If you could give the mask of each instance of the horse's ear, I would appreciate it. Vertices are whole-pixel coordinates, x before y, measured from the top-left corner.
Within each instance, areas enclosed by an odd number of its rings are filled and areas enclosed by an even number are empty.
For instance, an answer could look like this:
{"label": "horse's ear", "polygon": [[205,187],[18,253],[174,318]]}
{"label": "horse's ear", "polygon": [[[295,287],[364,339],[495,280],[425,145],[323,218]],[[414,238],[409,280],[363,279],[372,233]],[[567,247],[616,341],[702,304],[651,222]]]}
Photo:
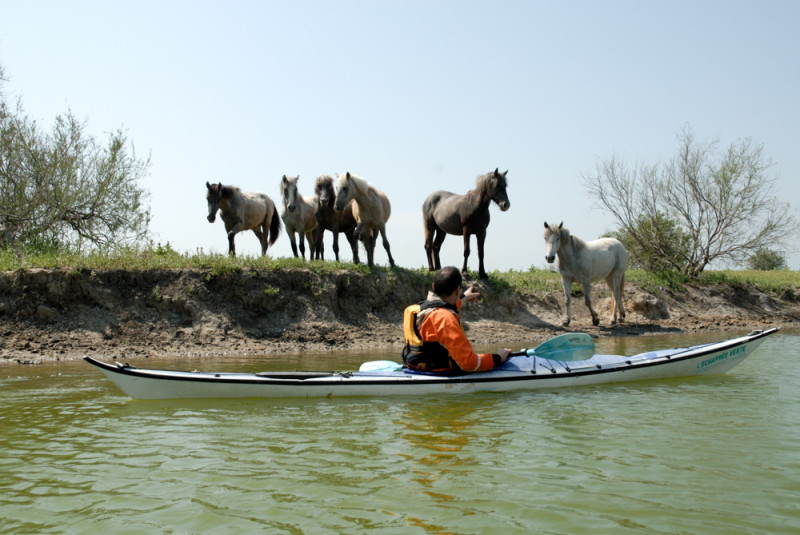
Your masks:
{"label": "horse's ear", "polygon": [[351,178],[351,175],[349,171],[347,171],[346,174],[346,178],[349,179]]}
{"label": "horse's ear", "polygon": [[558,227],[560,231],[563,227],[563,222],[564,221],[560,222],[559,226]]}
{"label": "horse's ear", "polygon": [[494,172],[495,177],[496,176],[500,176],[499,169],[500,168],[496,168]]}
{"label": "horse's ear", "polygon": [[547,222],[545,220],[544,223],[544,227],[547,229],[549,229],[549,226]]}
{"label": "horse's ear", "polygon": [[209,189],[210,191],[211,187],[211,186],[209,182],[207,180],[206,185],[208,190]]}
{"label": "horse's ear", "polygon": [[507,175],[509,171],[510,170],[507,170],[501,175],[505,178]]}

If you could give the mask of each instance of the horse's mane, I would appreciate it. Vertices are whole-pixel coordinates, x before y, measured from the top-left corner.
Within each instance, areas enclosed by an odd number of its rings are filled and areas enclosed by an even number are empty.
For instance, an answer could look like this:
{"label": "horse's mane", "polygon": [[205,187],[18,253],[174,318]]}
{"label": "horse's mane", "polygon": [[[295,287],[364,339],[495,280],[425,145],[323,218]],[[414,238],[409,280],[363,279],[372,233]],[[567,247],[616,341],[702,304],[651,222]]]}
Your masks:
{"label": "horse's mane", "polygon": [[233,186],[227,186],[223,185],[221,190],[221,194],[222,198],[227,199],[232,199],[237,191],[240,191],[240,188]]}
{"label": "horse's mane", "polygon": [[293,177],[291,176],[283,175],[281,180],[280,187],[280,192],[283,197],[288,188],[284,185],[287,181],[289,185],[296,185],[299,179],[299,175]]}
{"label": "horse's mane", "polygon": [[321,186],[325,185],[327,183],[333,184],[333,180],[331,176],[327,175],[320,175],[315,181],[315,188]]}
{"label": "horse's mane", "polygon": [[374,189],[372,185],[363,178],[348,172],[339,176],[338,183],[340,189],[346,181],[350,179],[356,189],[360,192],[365,195],[372,189]]}
{"label": "horse's mane", "polygon": [[578,237],[571,235],[570,231],[566,228],[562,227],[560,231],[560,238],[563,244],[568,241],[572,244],[576,252],[582,251],[586,246],[586,242]]}
{"label": "horse's mane", "polygon": [[496,176],[504,188],[507,187],[507,177],[502,173],[500,173],[498,169],[480,176],[476,178],[476,192],[482,192],[489,196],[491,192],[491,179]]}
{"label": "horse's mane", "polygon": [[315,187],[314,191],[318,197],[323,189],[329,189],[329,201],[331,204],[335,203],[336,197],[336,193],[335,189],[333,185],[333,178],[328,175],[320,175],[315,181]]}
{"label": "horse's mane", "polygon": [[551,233],[559,232],[559,238],[562,244],[570,243],[577,253],[586,248],[586,242],[576,236],[572,236],[568,228],[563,227],[563,222],[560,230],[556,224],[546,225],[545,238],[547,240]]}

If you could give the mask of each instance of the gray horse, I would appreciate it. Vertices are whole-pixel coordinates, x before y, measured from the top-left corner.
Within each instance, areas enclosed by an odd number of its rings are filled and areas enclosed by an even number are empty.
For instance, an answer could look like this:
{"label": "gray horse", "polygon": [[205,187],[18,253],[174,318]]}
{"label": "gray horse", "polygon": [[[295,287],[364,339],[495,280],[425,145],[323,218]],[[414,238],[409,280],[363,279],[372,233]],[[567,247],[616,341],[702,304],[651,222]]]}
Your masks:
{"label": "gray horse", "polygon": [[[310,260],[316,259],[316,229],[317,225],[315,213],[316,209],[316,198],[303,196],[298,192],[297,184],[300,176],[288,177],[284,174],[281,180],[280,189],[284,207],[281,216],[290,239],[293,254],[295,258],[299,256],[305,259],[304,237],[308,243]],[[299,234],[299,245],[300,255],[295,238],[295,234]]]}
{"label": "gray horse", "polygon": [[333,209],[336,199],[336,195],[332,177],[328,175],[320,175],[315,181],[315,195],[317,199],[317,209],[316,213],[317,223],[317,231],[316,254],[317,258],[324,259],[323,235],[325,230],[331,231],[333,235],[333,248],[336,260],[339,261],[339,253],[338,238],[340,232],[343,232],[351,247],[353,255],[353,262],[356,264],[360,263],[358,251],[358,240],[352,235],[357,223],[353,214],[353,201],[347,203],[341,212],[337,212]]}
{"label": "gray horse", "polygon": [[426,254],[430,271],[441,269],[439,253],[443,242],[447,234],[459,235],[463,236],[464,246],[462,274],[467,275],[467,262],[470,252],[469,243],[470,235],[475,234],[477,242],[479,263],[479,278],[488,279],[484,266],[484,243],[490,219],[489,206],[493,200],[503,212],[510,208],[507,192],[507,183],[506,176],[508,172],[500,173],[499,169],[476,178],[476,188],[462,195],[440,190],[433,193],[425,200],[422,207]]}
{"label": "gray horse", "polygon": [[268,247],[274,244],[281,232],[281,223],[273,202],[266,194],[258,192],[254,193],[244,193],[236,186],[225,186],[221,183],[211,184],[206,182],[207,192],[208,214],[207,218],[210,223],[214,223],[218,209],[226,228],[229,244],[229,252],[230,256],[236,256],[234,238],[237,233],[244,230],[253,230],[261,243],[262,255],[266,255]]}
{"label": "gray horse", "polygon": [[569,230],[563,227],[563,222],[557,225],[545,223],[544,237],[546,244],[546,262],[553,263],[558,256],[558,268],[561,275],[566,307],[566,313],[562,324],[567,327],[571,320],[571,282],[579,282],[583,288],[585,303],[589,310],[595,327],[599,324],[599,318],[591,304],[591,281],[604,279],[612,293],[611,311],[612,315],[611,325],[617,324],[618,313],[620,323],[626,318],[622,299],[624,288],[624,279],[627,263],[628,254],[620,240],[608,237],[586,242],[570,234]]}

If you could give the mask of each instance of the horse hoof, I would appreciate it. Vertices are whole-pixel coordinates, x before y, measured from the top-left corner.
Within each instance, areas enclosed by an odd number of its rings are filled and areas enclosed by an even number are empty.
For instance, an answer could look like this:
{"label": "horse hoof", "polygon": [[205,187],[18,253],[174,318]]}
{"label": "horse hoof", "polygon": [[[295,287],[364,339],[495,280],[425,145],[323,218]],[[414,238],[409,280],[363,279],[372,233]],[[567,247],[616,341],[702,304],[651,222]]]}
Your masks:
{"label": "horse hoof", "polygon": [[562,321],[562,326],[565,327],[569,326],[570,322],[570,320],[568,319]]}
{"label": "horse hoof", "polygon": [[598,326],[600,322],[599,323],[599,319],[593,319],[592,322],[594,326]]}

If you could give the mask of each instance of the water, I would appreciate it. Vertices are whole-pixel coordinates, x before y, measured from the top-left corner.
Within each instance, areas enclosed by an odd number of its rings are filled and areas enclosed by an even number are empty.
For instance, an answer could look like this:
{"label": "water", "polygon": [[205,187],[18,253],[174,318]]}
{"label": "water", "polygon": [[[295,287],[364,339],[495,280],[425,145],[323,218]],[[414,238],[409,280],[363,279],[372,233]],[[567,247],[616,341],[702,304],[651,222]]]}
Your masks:
{"label": "water", "polygon": [[[0,532],[5,533],[407,533],[544,533],[548,534],[701,533],[798,533],[800,529],[800,332],[782,332],[766,340],[752,357],[724,376],[602,386],[548,392],[378,399],[133,401],[83,362],[0,368]],[[295,355],[279,365],[275,358],[233,358],[221,360],[139,361],[137,365],[191,369],[354,369],[366,355],[345,354],[335,356]],[[718,334],[602,340],[598,349],[604,352],[639,351],[726,338]]]}

